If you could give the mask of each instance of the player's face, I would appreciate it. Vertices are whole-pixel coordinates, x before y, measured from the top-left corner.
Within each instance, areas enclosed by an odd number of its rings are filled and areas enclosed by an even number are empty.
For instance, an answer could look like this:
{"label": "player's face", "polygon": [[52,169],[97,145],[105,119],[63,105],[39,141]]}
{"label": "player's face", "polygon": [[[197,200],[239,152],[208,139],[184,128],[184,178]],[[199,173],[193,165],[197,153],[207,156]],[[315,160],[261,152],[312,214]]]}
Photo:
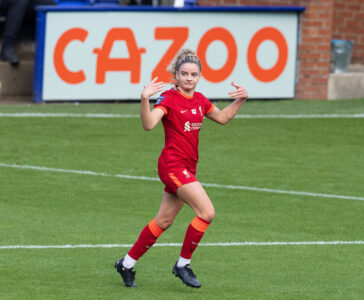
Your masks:
{"label": "player's face", "polygon": [[198,82],[199,82],[201,75],[198,65],[194,63],[185,63],[180,66],[179,70],[176,74],[176,78],[177,80],[178,86],[184,94],[191,96],[192,96]]}

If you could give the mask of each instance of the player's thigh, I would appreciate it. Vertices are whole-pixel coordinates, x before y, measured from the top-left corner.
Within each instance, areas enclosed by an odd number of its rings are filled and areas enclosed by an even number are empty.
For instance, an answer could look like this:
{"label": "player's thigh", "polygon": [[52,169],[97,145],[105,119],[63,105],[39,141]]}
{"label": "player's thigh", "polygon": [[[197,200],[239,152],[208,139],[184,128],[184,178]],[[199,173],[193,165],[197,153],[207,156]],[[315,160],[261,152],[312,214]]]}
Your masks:
{"label": "player's thigh", "polygon": [[163,229],[167,229],[173,222],[176,216],[184,205],[184,201],[176,196],[170,193],[164,191],[163,194],[161,204],[156,219],[157,224]]}
{"label": "player's thigh", "polygon": [[207,221],[212,221],[215,215],[215,211],[212,203],[206,192],[200,183],[198,181],[183,185],[177,189],[177,196],[190,206],[194,210],[197,215]]}

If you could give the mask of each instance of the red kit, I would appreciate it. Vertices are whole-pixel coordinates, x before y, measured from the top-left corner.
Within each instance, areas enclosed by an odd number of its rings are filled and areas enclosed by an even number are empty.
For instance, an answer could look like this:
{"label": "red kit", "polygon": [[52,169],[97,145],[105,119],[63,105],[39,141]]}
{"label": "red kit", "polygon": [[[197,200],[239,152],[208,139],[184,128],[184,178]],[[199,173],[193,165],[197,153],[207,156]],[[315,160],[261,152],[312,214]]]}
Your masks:
{"label": "red kit", "polygon": [[159,159],[158,168],[159,175],[162,181],[166,186],[164,191],[174,194],[181,185],[192,182],[197,181],[195,177],[198,158],[198,154],[199,132],[202,125],[204,115],[209,114],[215,106],[204,96],[196,91],[192,97],[185,96],[177,90],[173,88],[163,92],[156,102],[154,108],[158,108],[163,110],[165,114],[162,120],[165,133],[165,146]]}

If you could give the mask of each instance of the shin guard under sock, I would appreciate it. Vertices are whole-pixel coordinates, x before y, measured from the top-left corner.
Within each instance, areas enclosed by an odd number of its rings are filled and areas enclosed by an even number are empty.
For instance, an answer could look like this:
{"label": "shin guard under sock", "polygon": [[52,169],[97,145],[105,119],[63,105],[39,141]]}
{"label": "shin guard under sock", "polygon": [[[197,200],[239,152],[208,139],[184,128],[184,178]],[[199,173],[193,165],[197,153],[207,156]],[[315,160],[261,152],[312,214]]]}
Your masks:
{"label": "shin guard under sock", "polygon": [[191,222],[186,232],[185,238],[182,247],[181,253],[180,257],[187,259],[191,259],[193,253],[197,247],[204,234],[206,230],[210,224],[211,223],[197,216],[191,221]]}
{"label": "shin guard under sock", "polygon": [[128,253],[129,256],[135,260],[138,260],[148,249],[152,247],[152,246],[163,232],[164,232],[164,230],[158,226],[154,218],[142,231],[138,239],[132,247]]}

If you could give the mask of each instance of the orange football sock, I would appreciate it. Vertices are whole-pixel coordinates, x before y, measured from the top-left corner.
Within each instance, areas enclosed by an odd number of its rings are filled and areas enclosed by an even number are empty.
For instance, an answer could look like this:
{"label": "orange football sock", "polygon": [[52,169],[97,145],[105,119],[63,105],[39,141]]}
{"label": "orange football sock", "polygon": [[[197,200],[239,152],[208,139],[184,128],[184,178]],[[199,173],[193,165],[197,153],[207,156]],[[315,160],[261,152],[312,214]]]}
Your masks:
{"label": "orange football sock", "polygon": [[159,237],[164,231],[163,229],[158,226],[154,218],[142,231],[138,239],[132,247],[128,253],[129,256],[135,260],[137,260],[143,255],[144,255],[147,250],[153,246],[153,245]]}
{"label": "orange football sock", "polygon": [[197,216],[191,221],[191,222],[186,232],[185,238],[182,247],[180,256],[183,258],[187,259],[191,259],[193,253],[197,247],[204,234],[206,230],[210,224],[211,223]]}

